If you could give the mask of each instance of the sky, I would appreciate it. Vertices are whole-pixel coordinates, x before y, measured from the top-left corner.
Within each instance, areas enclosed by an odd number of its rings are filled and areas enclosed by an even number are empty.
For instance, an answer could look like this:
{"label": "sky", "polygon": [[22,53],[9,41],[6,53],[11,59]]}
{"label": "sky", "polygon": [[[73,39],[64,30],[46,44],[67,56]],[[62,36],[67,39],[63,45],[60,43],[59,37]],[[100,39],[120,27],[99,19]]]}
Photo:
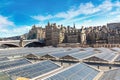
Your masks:
{"label": "sky", "polygon": [[5,37],[7,37],[21,35],[28,32],[31,29],[32,25],[40,26],[45,27],[46,24],[47,26],[48,21],[51,23],[57,23],[57,25],[59,25],[63,24],[65,26],[69,26],[67,25],[73,26],[74,22],[75,23],[77,28],[81,28],[81,26],[89,27],[90,26],[96,26],[105,25],[108,23],[120,22],[120,0],[0,0],[0,38]]}

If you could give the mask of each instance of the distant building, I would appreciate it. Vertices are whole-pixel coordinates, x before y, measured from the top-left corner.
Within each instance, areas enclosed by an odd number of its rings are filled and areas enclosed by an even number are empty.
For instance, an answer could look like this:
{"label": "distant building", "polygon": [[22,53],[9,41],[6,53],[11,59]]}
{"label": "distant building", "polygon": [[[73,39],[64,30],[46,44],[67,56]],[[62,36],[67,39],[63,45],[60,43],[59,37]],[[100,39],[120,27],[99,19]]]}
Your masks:
{"label": "distant building", "polygon": [[99,44],[108,43],[107,40],[108,42],[108,38],[109,28],[108,30],[107,26],[98,26],[96,27],[90,27],[86,28],[86,36],[87,44]]}
{"label": "distant building", "polygon": [[65,35],[66,39],[65,41],[67,41],[64,43],[80,43],[80,38],[79,40],[80,36],[80,35],[78,31],[79,31],[81,30],[77,30],[75,27],[75,23],[73,27],[68,26],[66,29],[65,33],[66,37]]}
{"label": "distant building", "polygon": [[120,23],[108,23],[107,26],[109,29],[115,30],[117,30],[115,29],[120,30]]}
{"label": "distant building", "polygon": [[78,31],[75,27],[75,24],[73,28],[69,26],[66,28],[65,27],[61,25],[62,26],[58,25],[57,27],[56,23],[52,24],[51,25],[48,21],[48,25],[46,27],[46,45],[56,45],[62,43],[77,43],[86,44],[86,36],[84,28],[83,28],[79,30]]}
{"label": "distant building", "polygon": [[57,26],[54,22],[54,24],[50,24],[48,21],[48,25],[46,27],[46,32],[45,30],[46,34],[46,45],[54,45],[62,43],[64,39],[64,28],[63,28],[61,24],[61,26]]}
{"label": "distant building", "polygon": [[27,39],[44,39],[45,37],[45,29],[44,29],[41,27],[37,27],[34,25],[33,24],[32,28],[27,35]]}
{"label": "distant building", "polygon": [[46,32],[45,36],[46,40],[46,45],[52,45],[52,33],[53,29],[52,25],[48,22],[48,23],[45,28],[45,32]]}
{"label": "distant building", "polygon": [[81,41],[80,39],[81,42],[79,43],[84,44],[86,44],[86,36],[84,28],[82,27],[80,34],[80,37]]}
{"label": "distant building", "polygon": [[27,35],[27,39],[45,39],[46,43],[47,46],[51,45],[56,46],[57,44],[66,43],[80,43],[78,44],[83,45],[100,44],[120,44],[120,23],[110,23],[106,25],[108,26],[104,25],[103,26],[99,26],[85,27],[87,28],[82,27],[81,29],[76,29],[76,27],[74,23],[73,27],[68,26],[66,27],[62,25],[56,25],[56,23],[51,23],[47,22],[49,23],[44,27],[46,28],[38,27],[37,27],[34,25]]}

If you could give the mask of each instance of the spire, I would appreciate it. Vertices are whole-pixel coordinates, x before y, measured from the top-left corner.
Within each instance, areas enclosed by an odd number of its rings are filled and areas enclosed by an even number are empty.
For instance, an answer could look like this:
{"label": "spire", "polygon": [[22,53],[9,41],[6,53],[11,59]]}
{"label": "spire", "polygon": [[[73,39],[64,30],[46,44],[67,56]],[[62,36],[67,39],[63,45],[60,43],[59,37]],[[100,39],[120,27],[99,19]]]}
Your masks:
{"label": "spire", "polygon": [[80,35],[81,39],[80,37],[81,41],[81,44],[86,44],[86,36],[85,31],[83,26],[82,25],[81,32],[81,37]]}
{"label": "spire", "polygon": [[36,25],[35,27],[35,23],[32,27],[32,29],[35,29]]}
{"label": "spire", "polygon": [[48,20],[48,26],[50,26],[50,22]]}
{"label": "spire", "polygon": [[73,27],[75,30],[75,23],[73,23]]}
{"label": "spire", "polygon": [[84,26],[82,26],[81,31],[81,33],[85,33]]}
{"label": "spire", "polygon": [[82,29],[83,31],[84,27],[83,25],[81,29]]}

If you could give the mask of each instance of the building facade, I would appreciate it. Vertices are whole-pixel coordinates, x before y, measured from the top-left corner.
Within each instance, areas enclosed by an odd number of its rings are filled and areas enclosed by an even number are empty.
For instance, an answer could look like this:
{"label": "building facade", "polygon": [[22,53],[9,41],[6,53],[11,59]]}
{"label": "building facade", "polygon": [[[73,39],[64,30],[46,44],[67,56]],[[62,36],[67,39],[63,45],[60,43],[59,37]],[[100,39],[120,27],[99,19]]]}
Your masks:
{"label": "building facade", "polygon": [[62,43],[64,39],[64,35],[65,31],[63,27],[62,28],[62,24],[61,27],[59,24],[58,26],[54,23],[55,24],[50,24],[49,21],[47,26],[46,24],[46,32],[45,30],[46,34],[46,45],[54,45]]}
{"label": "building facade", "polygon": [[46,45],[54,45],[54,46],[58,44],[65,43],[79,43],[82,47],[83,45],[100,44],[120,44],[120,23],[110,23],[106,25],[101,26],[97,26],[87,27],[86,28],[82,27],[81,29],[76,29],[75,23],[72,27],[68,26],[66,27],[62,25],[56,25],[56,23],[51,23],[47,22],[49,23],[44,27],[46,28],[38,27],[37,27],[34,25],[27,35],[27,39],[45,39],[46,43]]}
{"label": "building facade", "polygon": [[68,26],[67,28],[62,25],[56,25],[56,23],[52,24],[51,25],[48,21],[48,25],[46,27],[46,45],[55,45],[63,43],[77,43],[86,44],[86,36],[84,28],[80,29],[77,29],[76,30],[75,25],[72,27]]}
{"label": "building facade", "polygon": [[26,36],[26,39],[44,39],[45,37],[45,29],[41,27],[37,27],[34,25],[33,24],[32,28]]}
{"label": "building facade", "polygon": [[117,30],[115,29],[120,30],[120,23],[109,23],[108,22],[107,27],[112,30]]}

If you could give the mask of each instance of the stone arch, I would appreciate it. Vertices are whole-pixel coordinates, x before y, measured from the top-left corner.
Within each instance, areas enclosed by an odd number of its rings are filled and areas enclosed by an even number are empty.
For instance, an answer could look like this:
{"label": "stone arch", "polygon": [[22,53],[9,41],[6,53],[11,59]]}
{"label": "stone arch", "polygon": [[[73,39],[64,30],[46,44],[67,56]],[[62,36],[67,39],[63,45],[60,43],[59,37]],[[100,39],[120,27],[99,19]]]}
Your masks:
{"label": "stone arch", "polygon": [[30,42],[24,45],[24,47],[41,47],[45,46],[45,43],[44,43],[37,41],[33,41],[35,42]]}
{"label": "stone arch", "polygon": [[0,46],[2,47],[6,47],[4,48],[11,47],[20,47],[18,45],[11,43],[5,43]]}

